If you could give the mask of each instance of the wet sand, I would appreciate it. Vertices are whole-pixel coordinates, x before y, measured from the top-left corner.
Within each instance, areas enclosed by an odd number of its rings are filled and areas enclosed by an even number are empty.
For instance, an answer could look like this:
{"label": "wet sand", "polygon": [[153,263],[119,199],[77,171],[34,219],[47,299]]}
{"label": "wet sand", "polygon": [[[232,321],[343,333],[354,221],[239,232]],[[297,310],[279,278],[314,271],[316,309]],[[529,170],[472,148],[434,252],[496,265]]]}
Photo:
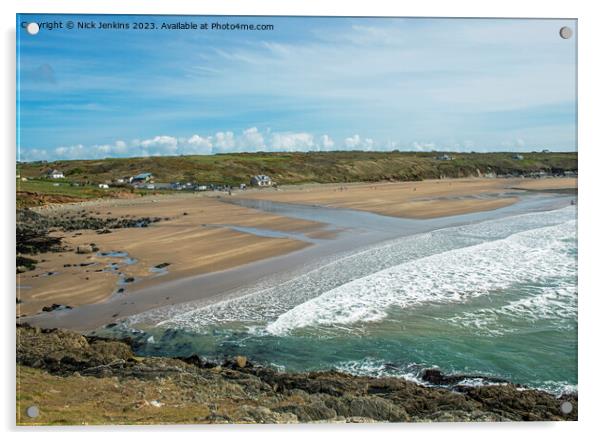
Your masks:
{"label": "wet sand", "polygon": [[[188,276],[224,270],[251,262],[298,250],[310,245],[311,236],[307,235],[307,241],[299,240],[307,234],[325,234],[324,225],[316,222],[266,214],[256,210],[225,203],[214,197],[177,196],[129,200],[118,200],[55,206],[39,212],[52,211],[56,213],[84,210],[93,216],[130,217],[157,216],[170,218],[145,228],[114,229],[110,234],[99,234],[89,230],[57,234],[64,237],[64,243],[71,251],[39,254],[35,257],[40,262],[34,270],[19,275],[21,305],[17,305],[17,315],[37,313],[42,307],[56,303],[73,307],[105,301],[122,288],[128,293],[142,290],[157,283]],[[235,226],[282,231],[284,236],[277,238],[236,231]],[[94,243],[100,250],[92,254],[78,254],[73,251],[79,245],[85,245]],[[125,264],[122,258],[99,255],[110,251],[127,253],[127,257],[135,259],[135,264]],[[170,264],[161,271],[152,268],[164,263]],[[119,284],[120,280],[134,278],[133,282]],[[286,237],[287,233],[294,234],[295,238]]]}
{"label": "wet sand", "polygon": [[[82,209],[96,216],[158,216],[170,218],[145,228],[118,229],[109,234],[98,234],[93,231],[64,234],[66,243],[71,247],[94,242],[101,252],[120,251],[136,261],[132,264],[123,263],[126,259],[96,254],[82,255],[69,252],[39,255],[41,262],[35,271],[27,272],[20,277],[22,304],[17,305],[17,315],[37,313],[44,305],[58,303],[77,308],[30,316],[24,320],[43,326],[91,329],[121,318],[163,306],[201,299],[215,299],[268,275],[300,266],[323,256],[352,250],[390,238],[443,225],[468,221],[474,212],[502,213],[520,199],[522,192],[512,188],[538,190],[570,188],[576,186],[576,179],[464,179],[460,180],[372,184],[334,185],[307,185],[276,190],[252,190],[218,198],[215,193],[195,195],[181,194],[130,200],[108,200],[56,206],[47,209],[59,212]],[[285,202],[285,205],[261,206],[262,202]],[[322,205],[337,209],[314,209],[308,205]],[[162,263],[170,263],[164,270],[152,270]],[[125,278],[133,278],[133,282],[124,283]]]}
{"label": "wet sand", "polygon": [[465,179],[431,180],[416,182],[366,183],[289,186],[244,193],[240,197],[289,203],[307,204],[366,211],[391,216],[420,219],[433,218],[496,209],[513,204],[517,201],[516,189],[537,190],[568,189],[577,188],[577,178],[505,179],[481,178]]}

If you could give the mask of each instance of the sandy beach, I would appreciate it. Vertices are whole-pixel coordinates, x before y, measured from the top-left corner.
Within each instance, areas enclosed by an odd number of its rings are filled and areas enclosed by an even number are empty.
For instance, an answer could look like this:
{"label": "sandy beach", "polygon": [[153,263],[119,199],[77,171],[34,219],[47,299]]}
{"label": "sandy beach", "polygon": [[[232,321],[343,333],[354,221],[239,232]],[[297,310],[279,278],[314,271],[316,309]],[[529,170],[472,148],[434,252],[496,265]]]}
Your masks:
{"label": "sandy beach", "polygon": [[[227,202],[243,199],[259,200],[350,209],[397,217],[425,219],[492,210],[516,203],[521,190],[554,190],[576,188],[576,179],[469,179],[390,183],[362,183],[343,185],[306,185],[236,192],[231,196],[212,193],[161,195],[135,199],[105,200],[71,204],[54,205],[37,209],[41,213],[64,214],[76,212],[98,217],[128,217],[159,216],[165,219],[144,228],[115,229],[103,235],[91,230],[60,233],[69,251],[37,255],[39,263],[35,270],[18,275],[21,304],[17,304],[17,316],[39,313],[44,306],[59,304],[73,307],[104,302],[118,293],[127,297],[143,295],[146,289],[157,290],[164,283],[188,277],[221,271],[301,250],[311,245],[313,239],[330,240],[336,238],[338,232],[324,223],[272,214]],[[94,244],[99,252],[80,254],[73,251],[77,246]],[[261,234],[256,231],[280,232],[280,235]]]}
{"label": "sandy beach", "polygon": [[[99,234],[95,231],[85,230],[74,233],[60,233],[69,249],[92,243],[99,249],[99,253],[79,254],[72,251],[40,254],[36,257],[40,261],[36,269],[19,275],[20,292],[23,303],[17,306],[17,315],[36,313],[44,306],[54,303],[73,306],[102,302],[112,296],[120,287],[129,292],[140,290],[154,284],[189,275],[218,271],[307,247],[307,242],[293,239],[264,237],[231,229],[229,225],[314,235],[324,233],[323,226],[319,223],[269,215],[254,210],[225,203],[214,197],[175,195],[164,197],[102,201],[53,206],[39,211],[44,212],[64,213],[84,210],[94,216],[159,216],[170,219],[158,222],[150,227],[117,229],[107,234]],[[118,286],[120,275],[114,271],[102,271],[112,263],[120,264],[123,259],[113,255],[101,256],[102,252],[126,252],[128,257],[136,260],[135,264],[124,264],[120,270],[123,278],[135,278],[135,284]],[[152,268],[168,262],[164,271],[152,272]]]}
{"label": "sandy beach", "polygon": [[416,182],[374,183],[364,183],[286,186],[273,190],[247,192],[240,197],[290,203],[309,204],[366,211],[384,215],[417,219],[432,218],[496,209],[516,203],[517,197],[511,193],[516,190],[547,190],[572,189],[577,187],[577,178],[515,179],[497,179],[472,178],[466,179],[431,180]]}

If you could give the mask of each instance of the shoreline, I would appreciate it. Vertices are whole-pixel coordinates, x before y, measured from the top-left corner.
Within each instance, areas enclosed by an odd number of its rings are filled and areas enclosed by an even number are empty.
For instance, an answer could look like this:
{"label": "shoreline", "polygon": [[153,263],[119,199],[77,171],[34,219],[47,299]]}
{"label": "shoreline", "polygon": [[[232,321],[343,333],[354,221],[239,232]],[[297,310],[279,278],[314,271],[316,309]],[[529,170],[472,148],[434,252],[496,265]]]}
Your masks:
{"label": "shoreline", "polygon": [[[280,279],[286,279],[296,273],[300,274],[318,265],[399,239],[403,237],[449,227],[511,215],[548,209],[568,205],[568,199],[548,196],[531,196],[516,204],[497,210],[426,220],[400,219],[374,214],[337,208],[325,208],[276,203],[271,205],[271,209],[280,208],[286,215],[293,215],[289,210],[293,208],[298,219],[312,218],[329,219],[334,213],[336,220],[348,222],[336,239],[328,239],[289,253],[246,263],[235,267],[203,274],[198,274],[166,280],[132,293],[129,297],[113,296],[107,301],[85,305],[72,309],[63,309],[31,316],[20,321],[47,328],[59,327],[82,331],[93,331],[105,325],[139,316],[138,322],[156,323],[155,313],[187,306],[198,307],[216,303],[239,297],[246,288],[276,276]],[[405,230],[400,236],[400,227]],[[203,286],[202,292],[198,286]]]}
{"label": "shoreline", "polygon": [[[393,422],[539,421],[578,420],[578,393],[555,396],[546,392],[508,383],[474,386],[461,385],[465,380],[476,377],[446,375],[439,370],[425,369],[422,376],[429,385],[421,385],[401,378],[357,376],[333,371],[298,373],[277,371],[273,369],[254,365],[245,357],[237,356],[219,363],[208,361],[195,355],[185,358],[136,356],[128,340],[87,337],[71,331],[17,326],[17,425],[78,424],[104,424],[169,423],[295,423],[334,422],[342,423]],[[40,417],[34,420],[25,416],[25,409],[32,404],[40,406]],[[93,401],[77,390],[93,390],[96,397]],[[568,403],[571,411],[563,412],[563,405]]]}
{"label": "shoreline", "polygon": [[[223,240],[224,233],[268,244],[268,249],[274,249],[272,254],[263,253],[259,259],[252,259],[224,267],[215,266],[203,274],[194,270],[174,272],[163,274],[127,286],[129,294],[119,296],[113,293],[101,300],[70,309],[45,312],[27,317],[21,321],[48,327],[63,326],[67,328],[90,330],[126,317],[154,309],[198,300],[217,301],[227,298],[229,293],[274,272],[287,271],[313,259],[354,250],[398,237],[400,228],[404,229],[403,235],[408,235],[408,231],[415,233],[464,221],[470,221],[518,209],[522,203],[514,203],[489,211],[481,211],[456,216],[425,219],[405,219],[338,207],[323,208],[304,204],[274,202],[270,200],[257,200],[239,197],[216,201],[227,210],[233,209],[252,214],[245,224],[268,225],[275,231],[287,230],[307,236],[308,242],[290,238],[275,238],[253,235],[247,230],[231,231],[228,224],[224,227],[209,225],[209,229],[216,228]],[[152,226],[142,231],[122,230],[121,234],[131,240],[132,232],[149,234],[161,226]],[[109,246],[118,246],[118,241],[107,239],[116,237],[115,233],[104,235],[97,235],[92,232],[98,240],[105,239]],[[372,222],[378,218],[375,230],[365,230],[364,224]],[[117,207],[106,200],[104,210],[116,211]],[[192,210],[191,214],[176,221],[195,219]],[[203,282],[203,295],[198,292],[198,282]],[[329,215],[332,211],[336,213],[334,225]],[[153,207],[158,203],[151,200],[144,203]],[[534,192],[527,190],[521,200]],[[136,252],[128,252],[134,259],[138,256]],[[128,209],[131,205],[123,201],[123,207]],[[174,202],[173,198],[166,198],[167,203]],[[274,248],[272,243],[277,243],[279,247]],[[178,206],[179,197],[174,203]],[[158,257],[166,260],[168,256]]]}

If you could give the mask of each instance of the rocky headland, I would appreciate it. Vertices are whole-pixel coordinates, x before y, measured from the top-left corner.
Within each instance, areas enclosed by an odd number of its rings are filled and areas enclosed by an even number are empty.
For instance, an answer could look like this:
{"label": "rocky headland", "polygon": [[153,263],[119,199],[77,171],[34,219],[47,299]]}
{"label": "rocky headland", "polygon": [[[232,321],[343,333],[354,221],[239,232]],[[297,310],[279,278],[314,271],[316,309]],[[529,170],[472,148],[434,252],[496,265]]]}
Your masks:
{"label": "rocky headland", "polygon": [[[447,376],[437,370],[426,370],[422,376],[428,386],[399,378],[376,378],[351,375],[333,371],[294,373],[258,366],[241,356],[218,363],[208,361],[195,355],[187,358],[137,357],[129,341],[88,337],[75,332],[57,329],[44,330],[27,326],[17,326],[17,423],[25,425],[36,424],[157,424],[184,423],[315,423],[392,422],[549,421],[578,420],[577,394],[554,396],[545,392],[505,383],[466,387],[464,376]],[[39,408],[39,415],[34,418],[27,416],[27,409],[34,405]]]}

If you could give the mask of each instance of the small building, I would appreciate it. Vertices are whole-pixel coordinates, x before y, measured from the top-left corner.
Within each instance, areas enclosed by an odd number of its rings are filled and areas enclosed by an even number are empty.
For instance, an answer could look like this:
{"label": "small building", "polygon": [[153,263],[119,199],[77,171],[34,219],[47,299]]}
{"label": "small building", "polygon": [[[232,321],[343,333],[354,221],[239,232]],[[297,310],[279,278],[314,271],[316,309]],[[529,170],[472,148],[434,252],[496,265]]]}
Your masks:
{"label": "small building", "polygon": [[251,178],[250,182],[251,186],[268,187],[273,185],[273,181],[272,180],[269,176],[265,175],[256,175]]}
{"label": "small building", "polygon": [[134,184],[138,184],[145,183],[151,180],[153,176],[152,177],[152,173],[144,172],[146,173],[141,173],[137,175],[132,177],[130,183]]}
{"label": "small building", "polygon": [[542,153],[550,153],[550,150],[548,149],[544,149],[543,148]]}
{"label": "small building", "polygon": [[98,188],[103,189],[109,189],[109,185],[105,183],[102,183],[98,185]]}
{"label": "small building", "polygon": [[436,157],[436,160],[445,161],[450,161],[454,159],[450,156],[451,155],[446,154],[441,154]]}
{"label": "small building", "polygon": [[208,189],[207,185],[197,185],[196,187],[196,191],[207,191]]}
{"label": "small building", "polygon": [[512,159],[515,160],[522,160],[524,159],[523,155],[519,154],[514,154],[513,156],[512,154]]}
{"label": "small building", "polygon": [[56,169],[53,169],[47,172],[47,177],[53,179],[61,179],[65,177],[62,171],[60,171]]}

